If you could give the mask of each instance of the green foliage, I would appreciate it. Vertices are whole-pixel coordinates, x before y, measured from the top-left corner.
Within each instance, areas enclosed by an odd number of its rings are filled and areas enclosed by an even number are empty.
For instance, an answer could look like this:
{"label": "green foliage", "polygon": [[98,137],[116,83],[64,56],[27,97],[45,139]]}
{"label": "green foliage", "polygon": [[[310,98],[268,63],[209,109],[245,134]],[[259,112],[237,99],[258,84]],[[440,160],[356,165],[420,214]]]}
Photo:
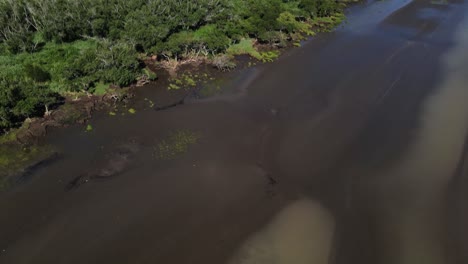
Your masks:
{"label": "green foliage", "polygon": [[302,33],[307,35],[311,35],[314,33],[311,31],[311,27],[309,24],[298,21],[295,16],[291,13],[286,11],[286,12],[281,13],[277,20],[278,23],[282,30],[284,30],[288,32],[289,33],[295,33],[297,32]]}
{"label": "green foliage", "polygon": [[[261,61],[273,61],[278,55],[271,53],[259,53],[253,43],[270,44],[282,47],[290,40],[296,41],[306,35],[312,35],[311,27],[324,31],[331,30],[342,21],[342,4],[334,0],[126,0],[0,0],[0,130],[19,125],[24,118],[42,115],[47,108],[57,102],[58,94],[81,91],[90,93],[103,94],[108,86],[129,86],[144,74],[151,80],[158,77],[146,68],[140,60],[145,54],[154,54],[167,59],[180,59],[202,56],[213,58],[220,69],[231,69],[236,66],[228,59],[235,55],[247,54]],[[194,85],[189,79],[181,83],[173,82],[170,88],[175,89]],[[218,55],[226,53],[225,57]]]}
{"label": "green foliage", "polygon": [[270,51],[266,52],[262,52],[261,55],[261,59],[259,59],[263,62],[272,62],[278,58],[280,54],[278,51]]}
{"label": "green foliage", "polygon": [[257,59],[261,60],[261,54],[255,49],[254,45],[254,41],[251,39],[242,39],[240,42],[232,45],[227,49],[226,53],[233,56],[238,55],[242,55],[246,54]]}
{"label": "green foliage", "polygon": [[168,87],[169,90],[178,90],[182,88],[178,85],[174,83],[170,83]]}
{"label": "green foliage", "polygon": [[99,82],[108,83],[120,86],[126,86],[135,81],[141,70],[137,52],[133,47],[125,43],[116,43],[106,40],[98,42],[96,46],[89,48],[83,50],[78,58],[68,66],[65,72],[65,78],[69,80],[71,84],[75,86],[75,89],[82,89],[87,90],[93,87]]}
{"label": "green foliage", "polygon": [[110,85],[108,84],[104,84],[106,83],[99,82],[99,83],[95,85],[93,94],[98,95],[103,95],[107,93],[107,89],[108,89]]}
{"label": "green foliage", "polygon": [[343,14],[340,13],[336,13],[332,15],[327,17],[321,17],[315,18],[311,21],[311,25],[318,29],[319,31],[324,32],[329,32],[332,30],[337,26],[342,23],[342,22],[345,18]]}
{"label": "green foliage", "polygon": [[341,11],[342,7],[339,3],[338,1],[332,0],[301,0],[299,6],[302,9],[306,12],[307,12],[308,16],[312,18],[323,17],[327,17],[333,15],[333,14]]}
{"label": "green foliage", "polygon": [[0,145],[14,143],[17,139],[16,132],[15,130],[11,130],[6,133],[0,136]]}
{"label": "green foliage", "polygon": [[199,47],[199,49],[206,49],[207,51],[214,52],[224,51],[230,43],[230,39],[226,36],[223,33],[216,25],[207,25],[200,28],[194,32],[194,37],[195,41]]}
{"label": "green foliage", "polygon": [[41,66],[29,64],[27,65],[26,65],[24,70],[27,77],[31,79],[36,82],[42,83],[47,82],[51,80],[51,74],[40,67]]}
{"label": "green foliage", "polygon": [[169,85],[169,90],[178,90],[182,88],[184,88],[186,89],[195,87],[197,84],[195,77],[189,74],[184,74],[179,77],[180,78],[175,78],[171,79],[171,83]]}
{"label": "green foliage", "polygon": [[279,52],[277,51],[260,52],[254,47],[253,43],[254,43],[252,39],[244,39],[239,42],[239,43],[231,45],[228,49],[226,53],[232,56],[238,55],[242,55],[246,54],[250,56],[263,62],[271,62],[275,60],[275,59],[279,57]]}
{"label": "green foliage", "polygon": [[20,76],[11,76],[6,72],[0,72],[0,129],[4,130],[15,125],[20,123],[25,118],[43,114],[48,106],[52,105],[58,100],[59,96],[51,91],[46,84],[41,84]]}
{"label": "green foliage", "polygon": [[170,57],[187,57],[191,54],[199,54],[201,53],[206,56],[210,53],[217,53],[225,50],[231,41],[215,24],[210,24],[201,27],[195,31],[181,31],[173,34],[164,42],[159,43],[158,45],[154,46],[152,50],[165,56]]}
{"label": "green foliage", "polygon": [[239,10],[240,16],[244,18],[239,21],[238,24],[242,31],[248,34],[253,36],[258,37],[264,33],[269,31],[273,31],[278,29],[277,19],[279,15],[282,11],[282,0],[244,0],[242,6],[244,7]]}
{"label": "green foliage", "polygon": [[143,71],[143,73],[148,79],[149,80],[153,81],[157,79],[158,77],[156,73],[150,69],[148,68],[144,68]]}

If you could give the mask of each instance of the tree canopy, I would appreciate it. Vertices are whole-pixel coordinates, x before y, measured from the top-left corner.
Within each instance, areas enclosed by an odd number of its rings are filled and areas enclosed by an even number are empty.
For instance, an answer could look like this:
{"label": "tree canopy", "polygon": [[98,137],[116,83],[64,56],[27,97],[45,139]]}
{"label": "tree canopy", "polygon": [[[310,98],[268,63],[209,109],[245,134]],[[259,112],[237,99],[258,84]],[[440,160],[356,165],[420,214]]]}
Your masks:
{"label": "tree canopy", "polygon": [[302,21],[333,15],[341,10],[341,5],[336,0],[0,0],[0,130],[7,128],[27,117],[40,114],[44,106],[53,104],[61,92],[86,90],[92,92],[98,83],[126,86],[135,81],[142,72],[142,65],[139,54],[153,54],[168,58],[179,58],[191,53],[210,55],[224,52],[232,45],[245,38],[255,38],[262,42],[274,42],[279,34],[292,34],[298,32],[306,32],[308,27]]}

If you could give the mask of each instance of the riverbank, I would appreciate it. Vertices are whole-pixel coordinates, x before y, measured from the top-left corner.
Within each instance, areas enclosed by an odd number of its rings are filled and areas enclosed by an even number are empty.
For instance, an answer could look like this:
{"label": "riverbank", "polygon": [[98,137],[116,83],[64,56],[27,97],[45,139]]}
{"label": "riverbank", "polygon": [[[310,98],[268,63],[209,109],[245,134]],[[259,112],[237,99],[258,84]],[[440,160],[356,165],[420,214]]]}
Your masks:
{"label": "riverbank", "polygon": [[[237,43],[229,46],[226,52],[217,55],[201,54],[187,54],[180,59],[165,58],[161,59],[154,55],[141,59],[145,66],[139,81],[126,88],[100,86],[95,89],[94,93],[83,92],[62,94],[62,104],[50,110],[42,117],[28,118],[20,128],[12,129],[0,137],[0,154],[3,161],[1,165],[5,168],[1,178],[3,189],[25,172],[48,160],[57,153],[40,144],[42,138],[47,134],[49,130],[76,125],[83,126],[83,130],[90,132],[93,128],[88,123],[94,111],[104,111],[111,115],[134,114],[135,110],[127,106],[130,102],[135,90],[146,84],[153,83],[162,89],[171,90],[180,95],[175,101],[167,101],[161,105],[156,105],[152,100],[147,100],[148,106],[158,111],[167,109],[184,103],[184,99],[188,96],[195,98],[205,98],[219,93],[221,88],[219,85],[212,85],[208,88],[200,89],[202,85],[220,78],[228,72],[235,74],[249,67],[272,62],[278,58],[282,52],[294,48],[300,47],[302,41],[318,33],[330,32],[342,22],[344,18],[343,13],[337,13],[327,17],[319,17],[310,21],[290,21],[295,27],[302,28],[295,34],[277,43],[263,43],[257,39],[242,39]],[[70,45],[79,47],[87,45],[82,44],[76,45]],[[23,162],[15,163],[16,159]],[[347,3],[354,3],[358,1],[350,1]]]}
{"label": "riverbank", "polygon": [[[55,4],[44,2],[36,5],[30,3],[38,0],[28,0],[24,2],[7,2],[1,6],[2,21],[0,33],[0,90],[7,95],[0,102],[0,132],[19,126],[23,120],[49,114],[50,110],[61,104],[66,96],[71,93],[101,95],[105,93],[108,87],[126,87],[133,84],[141,85],[157,77],[145,64],[148,56],[172,72],[182,63],[201,60],[210,61],[223,71],[235,68],[234,55],[248,54],[262,61],[270,61],[277,57],[276,52],[256,50],[257,43],[273,47],[285,47],[289,41],[296,42],[305,36],[314,34],[313,28],[323,30],[333,23],[337,23],[343,18],[342,13],[346,4],[332,0],[314,1],[304,0],[292,2],[279,0],[266,1],[236,0],[204,1],[200,2],[163,0],[164,4],[140,0],[103,2],[77,1],[66,0]],[[63,21],[63,13],[67,14],[67,20]]]}

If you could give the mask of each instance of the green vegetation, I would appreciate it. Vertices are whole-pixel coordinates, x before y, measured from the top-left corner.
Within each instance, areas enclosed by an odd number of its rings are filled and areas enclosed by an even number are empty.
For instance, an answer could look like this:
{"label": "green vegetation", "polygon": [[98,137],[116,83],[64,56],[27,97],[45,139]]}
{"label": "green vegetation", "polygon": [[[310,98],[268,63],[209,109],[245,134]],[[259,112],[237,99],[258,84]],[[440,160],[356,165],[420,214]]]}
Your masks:
{"label": "green vegetation", "polygon": [[94,90],[94,94],[99,95],[103,95],[107,93],[107,89],[108,89],[110,85],[109,84],[105,84],[101,82],[97,84],[96,85]]}
{"label": "green vegetation", "polygon": [[[42,115],[61,102],[63,97],[71,92],[103,95],[109,86],[122,87],[130,85],[143,76],[152,81],[158,77],[143,64],[145,56],[151,55],[176,61],[203,56],[213,58],[225,52],[229,56],[246,54],[265,62],[273,60],[279,54],[270,52],[262,53],[257,50],[256,44],[283,46],[286,41],[299,39],[305,35],[312,35],[316,27],[321,31],[328,30],[341,21],[343,5],[334,0],[169,0],[0,0],[0,133],[17,126],[26,118]],[[227,57],[218,57],[214,62],[218,63],[217,67],[224,70],[236,67]],[[171,83],[173,90],[193,83],[189,80],[184,80],[185,84]]]}
{"label": "green vegetation", "polygon": [[148,68],[144,68],[143,70],[143,74],[148,78],[146,79],[153,81],[157,79],[158,77],[156,73],[150,69]]}
{"label": "green vegetation", "polygon": [[254,41],[251,39],[242,39],[237,43],[232,45],[227,49],[226,53],[233,56],[238,55],[250,55],[250,56],[259,60],[261,59],[261,55],[254,46]]}
{"label": "green vegetation", "polygon": [[280,54],[278,51],[270,51],[266,52],[262,52],[261,54],[261,58],[260,60],[264,62],[272,62],[278,58]]}
{"label": "green vegetation", "polygon": [[93,131],[93,126],[90,124],[88,124],[85,129],[86,132],[90,132]]}
{"label": "green vegetation", "polygon": [[5,189],[9,187],[9,177],[16,174],[40,161],[51,157],[51,155],[56,152],[52,148],[43,146],[24,146],[17,144],[0,144],[0,191]]}
{"label": "green vegetation", "polygon": [[143,99],[147,102],[148,102],[148,106],[151,108],[153,108],[155,105],[153,101],[147,98]]}
{"label": "green vegetation", "polygon": [[155,149],[155,153],[157,158],[167,160],[172,159],[178,156],[187,152],[190,146],[197,143],[200,138],[200,135],[191,131],[187,130],[179,130],[174,132],[173,132],[165,139],[160,142]]}
{"label": "green vegetation", "polygon": [[186,73],[188,74],[182,74],[180,77],[176,78],[172,78],[168,88],[171,90],[177,90],[182,88],[186,89],[195,87],[197,84],[197,82],[198,76],[194,76],[190,74]]}
{"label": "green vegetation", "polygon": [[11,143],[15,142],[17,139],[16,134],[16,130],[12,130],[0,136],[0,145]]}
{"label": "green vegetation", "polygon": [[315,29],[316,27],[319,32],[328,32],[330,31],[337,26],[342,23],[345,18],[345,16],[341,13],[335,13],[335,14],[325,17],[318,17],[314,18],[311,22],[311,24]]}

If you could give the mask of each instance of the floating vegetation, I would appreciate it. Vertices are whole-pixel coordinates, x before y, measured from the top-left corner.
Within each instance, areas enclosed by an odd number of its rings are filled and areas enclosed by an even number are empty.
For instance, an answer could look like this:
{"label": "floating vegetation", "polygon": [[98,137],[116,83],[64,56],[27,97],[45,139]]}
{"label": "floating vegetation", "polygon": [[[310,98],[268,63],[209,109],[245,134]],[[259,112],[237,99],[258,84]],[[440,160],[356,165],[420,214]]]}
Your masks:
{"label": "floating vegetation", "polygon": [[203,88],[199,90],[198,94],[202,96],[203,97],[208,97],[213,96],[218,94],[222,91],[221,87],[223,84],[221,80],[219,80],[204,86],[203,87]]}
{"label": "floating vegetation", "polygon": [[129,108],[128,111],[130,114],[135,114],[136,112],[137,111],[133,108]]}
{"label": "floating vegetation", "polygon": [[109,114],[111,116],[115,116],[118,114],[116,112],[110,111]]}
{"label": "floating vegetation", "polygon": [[148,102],[150,108],[153,108],[155,105],[153,101],[147,98],[144,98],[144,101]]}
{"label": "floating vegetation", "polygon": [[85,131],[88,132],[94,131],[93,130],[93,128],[91,124],[88,124],[86,127]]}
{"label": "floating vegetation", "polygon": [[179,90],[181,87],[173,83],[169,84],[169,85],[168,89],[171,90]]}
{"label": "floating vegetation", "polygon": [[268,62],[272,62],[276,60],[279,56],[281,54],[277,51],[270,51],[266,52],[262,52],[261,54],[261,58],[260,60],[265,63]]}
{"label": "floating vegetation", "polygon": [[195,87],[197,84],[198,75],[193,76],[190,74],[182,74],[179,78],[175,78],[171,80],[171,81],[168,88],[170,90],[179,90],[179,89],[183,88],[187,89]]}
{"label": "floating vegetation", "polygon": [[159,142],[155,149],[155,154],[156,158],[166,160],[174,159],[174,158],[185,153],[189,150],[189,147],[197,143],[200,138],[200,134],[187,130],[178,130],[173,132],[165,139]]}

